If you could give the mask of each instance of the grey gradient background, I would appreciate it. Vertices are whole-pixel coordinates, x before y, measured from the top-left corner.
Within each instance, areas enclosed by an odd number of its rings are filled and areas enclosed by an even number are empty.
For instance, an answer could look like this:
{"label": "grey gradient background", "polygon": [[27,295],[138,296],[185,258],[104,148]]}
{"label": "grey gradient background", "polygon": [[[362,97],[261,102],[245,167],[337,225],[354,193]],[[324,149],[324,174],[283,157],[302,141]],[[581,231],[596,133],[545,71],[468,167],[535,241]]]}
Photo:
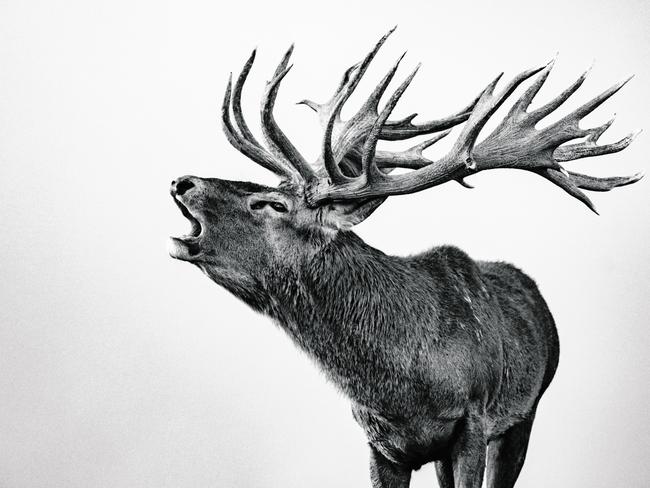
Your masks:
{"label": "grey gradient background", "polygon": [[[359,59],[389,26],[400,25],[357,93],[365,93],[404,48],[409,50],[401,74],[420,60],[425,64],[395,112],[399,116],[418,110],[425,118],[444,116],[460,108],[502,69],[509,76],[561,54],[537,104],[569,85],[595,58],[596,64],[586,83],[567,105],[573,107],[632,72],[637,78],[586,120],[585,126],[601,123],[617,112],[618,120],[602,140],[608,143],[639,127],[649,129],[650,35],[647,1],[458,2],[297,2],[13,1],[0,1],[0,209],[0,488],[79,487],[369,487],[365,439],[351,417],[347,402],[275,326],[245,307],[190,266],[167,257],[166,236],[185,232],[188,226],[167,194],[170,179],[183,174],[272,182],[273,178],[232,149],[221,134],[216,115],[229,70],[239,70],[253,46],[261,47],[245,96],[245,108],[254,127],[263,85],[289,43],[296,41],[295,67],[283,85],[277,106],[277,120],[311,159],[318,154],[320,133],[313,113],[292,103],[303,98],[327,99],[345,68]],[[598,217],[539,177],[515,171],[495,171],[473,176],[474,191],[451,184],[416,195],[391,199],[357,231],[370,243],[387,252],[406,254],[444,243],[455,243],[477,258],[513,261],[536,279],[556,318],[562,345],[559,372],[541,404],[519,487],[644,487],[650,483],[648,393],[649,378],[649,180],[593,198],[602,215]],[[650,136],[645,132],[623,153],[575,163],[570,167],[597,175],[629,174],[649,167]],[[427,466],[414,475],[414,487],[435,486],[433,469]]]}

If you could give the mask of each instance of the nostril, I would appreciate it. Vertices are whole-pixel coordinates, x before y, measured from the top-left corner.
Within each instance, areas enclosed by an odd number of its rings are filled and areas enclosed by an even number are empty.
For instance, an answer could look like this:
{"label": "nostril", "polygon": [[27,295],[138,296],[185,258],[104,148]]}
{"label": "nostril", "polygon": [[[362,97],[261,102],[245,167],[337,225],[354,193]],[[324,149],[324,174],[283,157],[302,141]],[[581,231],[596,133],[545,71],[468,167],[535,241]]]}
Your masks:
{"label": "nostril", "polygon": [[189,180],[182,180],[176,183],[176,191],[177,195],[182,195],[195,186],[193,182]]}

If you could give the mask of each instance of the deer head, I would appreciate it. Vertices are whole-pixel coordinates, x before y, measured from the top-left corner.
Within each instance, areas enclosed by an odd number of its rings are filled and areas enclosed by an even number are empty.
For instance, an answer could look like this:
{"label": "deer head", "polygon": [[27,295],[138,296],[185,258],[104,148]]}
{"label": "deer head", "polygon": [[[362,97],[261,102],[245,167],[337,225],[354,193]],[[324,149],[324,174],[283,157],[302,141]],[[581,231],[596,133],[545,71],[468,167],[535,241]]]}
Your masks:
{"label": "deer head", "polygon": [[273,188],[251,183],[185,176],[172,182],[171,193],[182,212],[191,223],[191,231],[187,236],[172,238],[171,257],[195,263],[213,279],[249,302],[258,302],[265,289],[264,282],[270,273],[277,271],[286,272],[287,268],[298,266],[304,257],[318,250],[332,233],[335,224],[323,221],[325,213],[322,207],[309,207],[300,188],[289,186]]}
{"label": "deer head", "polygon": [[[501,74],[495,79],[465,108],[447,118],[414,124],[415,114],[400,120],[388,120],[391,112],[415,75],[417,68],[399,85],[380,111],[379,104],[400,63],[401,57],[376,87],[355,115],[345,122],[340,117],[341,110],[392,30],[381,38],[365,58],[347,70],[333,96],[327,103],[319,104],[306,100],[300,102],[318,113],[324,129],[321,155],[314,165],[308,163],[278,126],[272,113],[280,84],[291,68],[288,64],[292,48],[283,57],[266,89],[261,106],[262,132],[267,144],[263,146],[250,131],[241,110],[242,89],[255,58],[253,51],[232,89],[232,78],[228,83],[222,107],[223,128],[230,143],[248,158],[280,176],[282,182],[275,188],[248,183],[185,176],[172,182],[172,196],[192,225],[191,235],[172,239],[171,256],[197,264],[215,280],[230,287],[263,290],[263,273],[270,268],[299,263],[302,258],[316,252],[337,235],[365,219],[391,195],[413,193],[453,180],[470,187],[463,179],[480,171],[498,168],[515,168],[533,172],[547,179],[595,211],[594,206],[583,190],[604,191],[638,181],[642,175],[599,178],[564,170],[563,162],[620,151],[632,143],[634,133],[614,143],[599,146],[596,142],[613,121],[592,129],[580,129],[579,121],[620,89],[626,82],[615,85],[551,125],[536,130],[537,123],[561,106],[583,83],[587,72],[553,100],[533,111],[526,110],[549,75],[553,63],[520,73],[495,93]],[[486,122],[523,82],[535,76],[534,81],[517,100],[498,127],[478,144],[477,139]],[[451,151],[434,162],[423,155],[425,149],[449,134],[451,127],[465,123]],[[431,138],[404,151],[377,151],[378,140],[402,140],[433,133]],[[393,168],[408,168],[410,172],[391,174]],[[583,139],[578,143],[564,144],[575,139]]]}

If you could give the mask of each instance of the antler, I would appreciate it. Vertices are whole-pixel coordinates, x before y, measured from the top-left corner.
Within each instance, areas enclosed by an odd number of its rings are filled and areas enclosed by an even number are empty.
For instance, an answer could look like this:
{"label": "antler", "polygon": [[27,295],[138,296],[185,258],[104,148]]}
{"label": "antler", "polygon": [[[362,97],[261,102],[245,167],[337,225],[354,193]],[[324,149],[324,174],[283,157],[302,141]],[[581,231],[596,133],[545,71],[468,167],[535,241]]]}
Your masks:
{"label": "antler", "polygon": [[[256,50],[252,52],[237,80],[232,98],[232,73],[230,76],[222,106],[222,121],[225,134],[230,143],[243,154],[262,166],[279,175],[285,180],[297,184],[302,184],[310,181],[315,177],[315,173],[279,127],[274,119],[273,110],[280,83],[292,66],[287,66],[293,49],[292,45],[278,65],[272,79],[268,82],[261,106],[262,126],[264,136],[272,152],[267,150],[256,140],[245,121],[241,107],[241,96],[244,84],[255,60]],[[233,127],[230,117],[230,108],[231,104],[235,119],[238,128]]]}
{"label": "antler", "polygon": [[[590,129],[580,129],[579,122],[622,87],[628,80],[615,85],[548,127],[536,130],[537,123],[561,106],[584,82],[587,71],[557,97],[537,110],[526,111],[550,73],[553,64],[519,73],[498,94],[494,92],[502,74],[489,84],[474,101],[457,113],[442,119],[417,124],[413,123],[416,113],[395,122],[387,119],[416,73],[419,65],[394,92],[380,113],[378,106],[402,59],[403,54],[376,87],[356,114],[346,121],[340,119],[341,109],[356,88],[370,63],[393,30],[382,37],[364,59],[347,70],[332,98],[322,105],[305,99],[301,102],[317,112],[324,127],[322,153],[314,169],[310,166],[281,130],[274,119],[273,110],[280,83],[291,68],[288,64],[293,46],[284,55],[266,89],[261,105],[262,131],[269,148],[265,149],[254,137],[245,122],[241,108],[241,92],[255,57],[254,50],[236,81],[234,94],[229,80],[222,108],[222,119],[227,138],[238,150],[254,161],[281,176],[286,182],[304,188],[308,205],[316,206],[328,201],[363,200],[376,199],[380,204],[387,196],[417,192],[454,179],[467,187],[464,178],[480,171],[498,168],[515,168],[535,172],[560,187],[595,211],[593,204],[581,190],[604,191],[638,181],[643,175],[600,178],[567,171],[559,164],[567,161],[617,152],[627,147],[637,134],[631,134],[612,144],[598,145],[597,141],[612,122]],[[518,99],[496,129],[480,143],[476,144],[478,136],[489,119],[523,82],[537,74],[535,81]],[[425,158],[423,151],[450,133],[450,129],[466,121],[459,137],[448,154],[435,161]],[[402,140],[433,133],[437,135],[402,152],[377,151],[378,140]],[[413,169],[407,173],[389,174],[396,167]],[[570,140],[585,138],[582,142],[566,145]],[[237,128],[230,120],[231,105]]]}
{"label": "antler", "polygon": [[[497,168],[513,168],[529,170],[541,175],[584,203],[595,211],[593,204],[581,190],[605,191],[638,181],[642,174],[625,177],[598,178],[566,171],[559,163],[576,159],[621,151],[631,143],[636,134],[632,134],[613,144],[599,146],[595,143],[612,122],[593,129],[580,129],[579,121],[619,90],[627,81],[615,85],[553,124],[540,130],[535,129],[535,125],[565,102],[581,86],[586,76],[586,72],[560,95],[544,106],[530,113],[525,111],[547,78],[553,65],[552,61],[544,67],[521,72],[497,94],[493,94],[501,75],[488,85],[480,96],[459,137],[449,153],[437,161],[431,162],[422,156],[422,150],[447,135],[449,131],[443,132],[432,139],[403,152],[396,153],[376,151],[376,145],[383,132],[388,117],[414,76],[415,70],[393,94],[369,131],[361,124],[348,130],[366,134],[361,157],[362,165],[361,174],[354,178],[342,176],[333,169],[334,165],[326,165],[331,183],[324,178],[307,190],[308,203],[314,205],[326,200],[342,200],[372,198],[417,192],[443,183],[452,179],[459,180],[480,171]],[[520,84],[538,73],[537,79],[515,103],[500,125],[481,144],[476,144],[479,133],[490,118]],[[419,169],[403,174],[386,174],[381,167],[410,167]],[[585,141],[577,144],[562,146],[566,141],[586,137]],[[386,77],[391,78],[395,68]],[[384,80],[378,86],[383,88]]]}

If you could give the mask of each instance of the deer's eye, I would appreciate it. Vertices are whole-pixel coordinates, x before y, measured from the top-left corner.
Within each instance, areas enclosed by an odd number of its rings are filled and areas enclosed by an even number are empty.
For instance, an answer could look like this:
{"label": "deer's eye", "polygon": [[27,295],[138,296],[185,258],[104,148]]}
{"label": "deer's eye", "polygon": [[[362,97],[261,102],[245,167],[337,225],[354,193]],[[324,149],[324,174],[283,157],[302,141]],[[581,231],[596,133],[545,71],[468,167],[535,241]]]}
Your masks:
{"label": "deer's eye", "polygon": [[258,200],[250,203],[250,210],[259,210],[263,209],[267,205],[271,207],[275,211],[280,213],[284,213],[289,212],[287,208],[282,202],[272,201]]}
{"label": "deer's eye", "polygon": [[285,213],[288,211],[287,207],[283,204],[279,202],[269,202],[269,204],[273,210],[277,211],[278,212]]}

